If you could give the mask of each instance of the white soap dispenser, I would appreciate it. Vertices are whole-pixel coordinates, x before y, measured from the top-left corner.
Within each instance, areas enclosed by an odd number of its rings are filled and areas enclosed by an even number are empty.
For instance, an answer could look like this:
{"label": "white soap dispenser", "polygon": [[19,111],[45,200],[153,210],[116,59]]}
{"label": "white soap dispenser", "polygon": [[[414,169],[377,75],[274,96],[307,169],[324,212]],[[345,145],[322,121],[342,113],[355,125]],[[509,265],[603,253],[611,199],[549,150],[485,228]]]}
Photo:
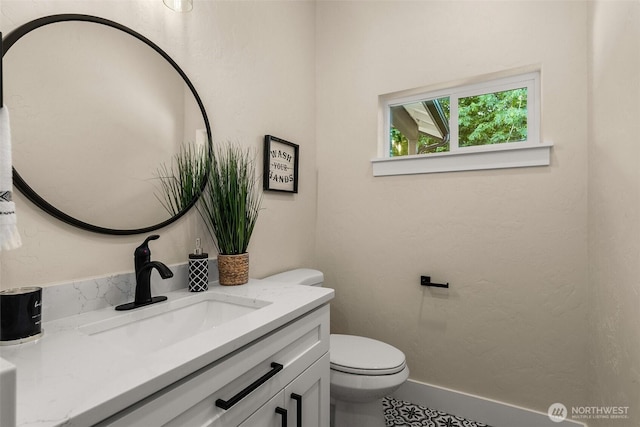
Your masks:
{"label": "white soap dispenser", "polygon": [[200,239],[196,238],[196,247],[193,254],[189,254],[188,283],[188,289],[192,292],[199,292],[208,290],[208,254],[202,252],[201,243]]}

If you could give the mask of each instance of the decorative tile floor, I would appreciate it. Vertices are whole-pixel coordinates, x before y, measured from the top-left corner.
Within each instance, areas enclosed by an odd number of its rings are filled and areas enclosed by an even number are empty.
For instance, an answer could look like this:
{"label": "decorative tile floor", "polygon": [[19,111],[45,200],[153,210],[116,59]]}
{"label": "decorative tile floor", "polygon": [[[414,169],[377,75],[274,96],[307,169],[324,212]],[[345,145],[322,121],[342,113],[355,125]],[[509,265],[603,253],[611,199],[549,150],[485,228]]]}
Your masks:
{"label": "decorative tile floor", "polygon": [[387,427],[485,427],[490,427],[485,424],[472,421],[456,416],[392,398],[387,397],[383,399],[384,413]]}

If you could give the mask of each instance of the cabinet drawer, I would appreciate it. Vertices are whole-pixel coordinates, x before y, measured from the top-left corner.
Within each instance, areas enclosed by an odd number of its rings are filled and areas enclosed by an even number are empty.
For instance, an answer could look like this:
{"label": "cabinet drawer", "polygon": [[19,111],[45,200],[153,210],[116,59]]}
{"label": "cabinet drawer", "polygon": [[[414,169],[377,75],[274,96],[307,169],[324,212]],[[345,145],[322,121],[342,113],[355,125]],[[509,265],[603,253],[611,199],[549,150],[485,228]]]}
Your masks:
{"label": "cabinet drawer", "polygon": [[[99,426],[143,427],[154,426],[211,426],[215,425],[236,426],[264,404],[329,350],[329,306],[325,305],[282,328],[275,331],[257,340],[237,351],[192,374],[104,421]],[[223,409],[215,405],[217,400],[232,401],[234,396],[241,396],[243,391],[271,372],[271,376],[228,409]],[[281,369],[272,367],[273,363],[282,365]]]}

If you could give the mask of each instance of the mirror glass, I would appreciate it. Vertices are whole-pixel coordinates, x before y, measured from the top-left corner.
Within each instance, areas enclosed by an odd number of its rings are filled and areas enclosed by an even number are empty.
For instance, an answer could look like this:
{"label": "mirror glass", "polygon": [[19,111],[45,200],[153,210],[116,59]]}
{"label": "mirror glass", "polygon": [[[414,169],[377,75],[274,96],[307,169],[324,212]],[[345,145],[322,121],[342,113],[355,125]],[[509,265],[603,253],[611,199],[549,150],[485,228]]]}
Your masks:
{"label": "mirror glass", "polygon": [[114,231],[108,234],[131,234],[148,231],[171,220],[172,215],[162,207],[158,171],[163,163],[169,165],[182,144],[210,144],[210,131],[204,110],[183,76],[154,48],[123,30],[94,22],[66,20],[41,26],[23,35],[7,49],[3,58],[4,86],[4,101],[10,110],[14,168],[25,183],[46,202],[67,215],[89,225],[92,231]]}

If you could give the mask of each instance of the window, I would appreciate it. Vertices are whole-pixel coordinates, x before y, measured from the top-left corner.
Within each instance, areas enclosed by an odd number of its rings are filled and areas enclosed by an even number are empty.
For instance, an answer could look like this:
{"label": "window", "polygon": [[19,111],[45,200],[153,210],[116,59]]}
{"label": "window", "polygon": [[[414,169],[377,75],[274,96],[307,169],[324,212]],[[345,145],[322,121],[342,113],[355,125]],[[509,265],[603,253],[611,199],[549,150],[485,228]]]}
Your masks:
{"label": "window", "polygon": [[536,71],[498,78],[485,78],[471,84],[449,86],[441,89],[427,90],[423,89],[381,96],[382,135],[380,139],[379,158],[372,160],[374,175],[387,175],[548,165],[551,145],[540,143],[540,73]]}

